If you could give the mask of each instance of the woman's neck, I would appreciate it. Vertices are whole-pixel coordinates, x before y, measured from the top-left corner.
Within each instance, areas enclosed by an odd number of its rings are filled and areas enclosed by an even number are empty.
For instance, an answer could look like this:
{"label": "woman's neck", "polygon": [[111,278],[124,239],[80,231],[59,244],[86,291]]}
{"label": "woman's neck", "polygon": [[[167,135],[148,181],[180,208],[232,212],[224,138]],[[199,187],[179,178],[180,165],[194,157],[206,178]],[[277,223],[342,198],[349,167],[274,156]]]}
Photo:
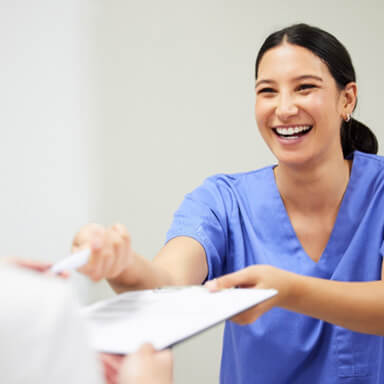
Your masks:
{"label": "woman's neck", "polygon": [[342,155],[330,159],[317,162],[315,165],[297,166],[292,166],[281,163],[274,170],[277,186],[286,207],[305,214],[309,214],[315,212],[319,214],[323,212],[325,214],[331,210],[333,211],[338,209],[348,184],[351,167],[351,162],[344,159]]}

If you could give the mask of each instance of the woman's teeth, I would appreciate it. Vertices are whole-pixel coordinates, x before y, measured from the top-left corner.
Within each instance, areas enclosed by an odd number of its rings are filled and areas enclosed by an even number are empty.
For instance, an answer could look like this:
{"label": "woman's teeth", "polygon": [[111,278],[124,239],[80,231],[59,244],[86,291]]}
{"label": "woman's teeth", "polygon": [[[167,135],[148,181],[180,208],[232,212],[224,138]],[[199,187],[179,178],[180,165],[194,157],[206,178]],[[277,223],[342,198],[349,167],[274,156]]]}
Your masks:
{"label": "woman's teeth", "polygon": [[288,137],[296,137],[303,134],[307,133],[311,130],[312,126],[308,125],[309,126],[299,126],[283,127],[279,127],[274,129],[274,130],[279,136]]}

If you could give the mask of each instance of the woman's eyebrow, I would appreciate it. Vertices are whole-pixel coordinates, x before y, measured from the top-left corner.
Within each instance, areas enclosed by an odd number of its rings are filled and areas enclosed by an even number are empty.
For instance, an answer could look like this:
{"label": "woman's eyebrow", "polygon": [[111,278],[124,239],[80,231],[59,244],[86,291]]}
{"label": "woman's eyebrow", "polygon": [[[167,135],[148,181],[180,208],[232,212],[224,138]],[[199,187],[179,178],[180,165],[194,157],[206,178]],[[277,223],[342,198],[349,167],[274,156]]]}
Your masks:
{"label": "woman's eyebrow", "polygon": [[267,79],[262,79],[264,80],[260,80],[256,82],[255,87],[255,88],[262,84],[270,84],[275,83],[275,81]]}
{"label": "woman's eyebrow", "polygon": [[315,75],[307,74],[306,75],[302,75],[295,78],[293,79],[296,81],[302,80],[309,79],[317,80],[322,82],[324,80],[320,77]]}

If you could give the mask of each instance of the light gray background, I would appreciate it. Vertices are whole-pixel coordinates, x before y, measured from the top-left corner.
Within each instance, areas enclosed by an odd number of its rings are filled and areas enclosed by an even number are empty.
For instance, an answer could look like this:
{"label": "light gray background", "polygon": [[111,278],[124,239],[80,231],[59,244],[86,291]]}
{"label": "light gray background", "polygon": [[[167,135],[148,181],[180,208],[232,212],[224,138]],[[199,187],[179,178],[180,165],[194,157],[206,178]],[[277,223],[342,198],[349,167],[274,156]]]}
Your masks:
{"label": "light gray background", "polygon": [[[213,173],[247,171],[275,162],[258,134],[253,115],[253,70],[256,53],[267,34],[292,23],[302,21],[319,26],[336,35],[350,50],[358,76],[359,106],[355,115],[374,129],[383,147],[382,113],[384,81],[382,74],[384,55],[382,51],[384,3],[380,1],[310,1],[200,0],[138,0],[134,1],[88,0],[0,0],[0,130],[0,174],[1,178],[0,227],[2,235],[0,254],[54,261],[66,255],[74,233],[84,223],[95,221],[108,225],[118,221],[129,227],[137,251],[151,259],[162,244],[173,213],[186,193],[201,183],[204,178]],[[222,328],[218,327],[175,348],[175,383],[215,383],[218,377]],[[82,302],[86,303],[112,294],[105,284],[92,284],[76,274],[73,279]]]}

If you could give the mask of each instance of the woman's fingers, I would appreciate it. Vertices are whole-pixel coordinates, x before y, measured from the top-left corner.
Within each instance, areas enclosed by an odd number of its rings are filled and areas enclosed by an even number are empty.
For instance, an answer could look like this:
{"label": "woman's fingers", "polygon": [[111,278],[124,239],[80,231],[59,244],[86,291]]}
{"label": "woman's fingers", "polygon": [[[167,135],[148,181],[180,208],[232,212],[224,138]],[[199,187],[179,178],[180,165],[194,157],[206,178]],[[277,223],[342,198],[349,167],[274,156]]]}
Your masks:
{"label": "woman's fingers", "polygon": [[[285,281],[287,272],[279,270],[273,267],[264,265],[256,265],[244,269],[234,273],[229,274],[213,280],[206,283],[206,287],[213,292],[223,289],[236,287],[245,288],[274,288],[284,290],[284,285],[281,281]],[[259,304],[231,318],[232,321],[241,325],[248,324],[254,321],[263,314],[276,306],[280,298],[280,294]],[[284,277],[280,275],[284,273]]]}
{"label": "woman's fingers", "polygon": [[211,291],[216,291],[221,289],[225,289],[235,287],[240,287],[245,288],[256,287],[258,284],[258,280],[257,275],[253,269],[250,267],[239,271],[225,275],[219,278],[209,281],[205,284],[207,288]]}
{"label": "woman's fingers", "polygon": [[124,270],[129,266],[133,259],[132,255],[131,240],[129,235],[126,229],[122,224],[116,224],[111,227],[109,232],[111,237],[111,241],[113,246],[113,250],[115,257],[111,263],[110,268],[109,278],[113,278],[120,274]]}
{"label": "woman's fingers", "polygon": [[79,232],[75,236],[73,240],[72,247],[72,252],[78,251],[78,250],[86,248],[100,248],[101,246],[97,247],[98,241],[104,236],[105,228],[98,224],[94,223],[90,223],[81,228]]}
{"label": "woman's fingers", "polygon": [[123,225],[117,224],[109,228],[104,228],[95,224],[89,224],[81,229],[74,239],[72,249],[74,251],[86,248],[91,248],[91,254],[87,264],[78,269],[78,271],[88,276],[94,281],[98,281],[104,278],[114,278],[123,272],[128,266],[132,258],[131,242],[128,233]]}
{"label": "woman's fingers", "polygon": [[274,307],[274,304],[273,299],[270,299],[266,301],[258,304],[250,309],[243,312],[231,318],[231,322],[232,321],[240,325],[244,325],[249,324],[253,322],[259,318],[262,315],[267,312]]}

